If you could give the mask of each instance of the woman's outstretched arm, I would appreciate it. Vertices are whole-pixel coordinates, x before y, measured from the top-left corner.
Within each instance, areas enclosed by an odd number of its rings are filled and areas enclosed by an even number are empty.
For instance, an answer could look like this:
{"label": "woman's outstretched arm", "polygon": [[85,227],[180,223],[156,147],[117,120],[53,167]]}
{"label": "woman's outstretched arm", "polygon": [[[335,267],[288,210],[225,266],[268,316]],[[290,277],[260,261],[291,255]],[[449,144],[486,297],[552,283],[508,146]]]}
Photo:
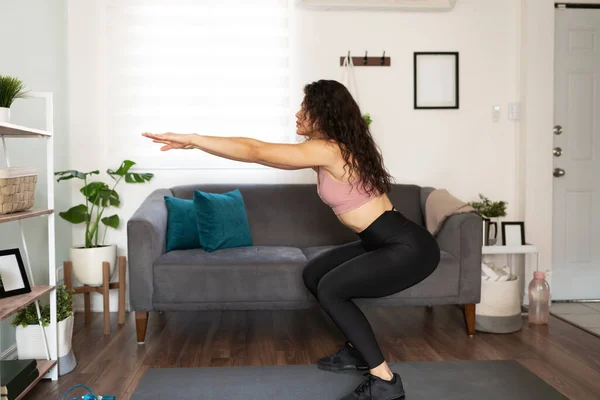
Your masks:
{"label": "woman's outstretched arm", "polygon": [[323,140],[312,140],[297,144],[289,144],[271,143],[245,137],[228,137],[208,136],[193,134],[176,134],[172,133],[158,134],[144,133],[143,135],[152,139],[158,143],[163,143],[162,151],[174,149],[198,149],[216,156],[242,162],[256,163],[283,169],[297,169],[330,165],[335,158],[335,147]]}

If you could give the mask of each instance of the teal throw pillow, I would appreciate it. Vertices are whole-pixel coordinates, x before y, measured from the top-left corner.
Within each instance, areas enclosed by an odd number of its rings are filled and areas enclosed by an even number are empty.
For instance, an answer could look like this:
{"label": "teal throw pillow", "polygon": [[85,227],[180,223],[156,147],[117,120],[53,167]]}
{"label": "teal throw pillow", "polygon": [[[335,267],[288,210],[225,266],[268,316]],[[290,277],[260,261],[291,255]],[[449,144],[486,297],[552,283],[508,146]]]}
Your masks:
{"label": "teal throw pillow", "polygon": [[236,247],[249,246],[253,244],[244,201],[239,189],[221,194],[204,192],[197,190],[194,193],[194,200],[196,212],[196,219],[200,245],[205,251],[210,252],[220,249]]}
{"label": "teal throw pillow", "polygon": [[196,220],[196,213],[194,201],[168,196],[164,196],[164,198],[168,213],[167,222],[166,249],[167,252],[174,250],[199,249],[200,245],[198,231]]}

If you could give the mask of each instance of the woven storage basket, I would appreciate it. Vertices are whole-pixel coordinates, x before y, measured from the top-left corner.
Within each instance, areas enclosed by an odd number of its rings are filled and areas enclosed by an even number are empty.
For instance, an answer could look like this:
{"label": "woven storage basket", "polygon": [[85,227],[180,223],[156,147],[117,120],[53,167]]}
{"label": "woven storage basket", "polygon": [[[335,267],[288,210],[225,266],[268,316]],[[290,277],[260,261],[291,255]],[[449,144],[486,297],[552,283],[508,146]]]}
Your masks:
{"label": "woven storage basket", "polygon": [[13,167],[0,169],[0,214],[8,214],[27,210],[34,206],[35,199],[35,189],[37,181],[37,170],[33,168]]}

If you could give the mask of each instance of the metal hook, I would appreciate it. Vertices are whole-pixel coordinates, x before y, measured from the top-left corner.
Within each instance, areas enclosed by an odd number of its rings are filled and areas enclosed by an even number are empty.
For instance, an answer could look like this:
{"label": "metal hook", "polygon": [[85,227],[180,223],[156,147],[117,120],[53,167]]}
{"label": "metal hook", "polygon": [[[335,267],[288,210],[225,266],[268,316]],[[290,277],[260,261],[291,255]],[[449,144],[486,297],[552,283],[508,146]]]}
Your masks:
{"label": "metal hook", "polygon": [[351,52],[350,54],[350,51],[348,51],[348,53],[347,58],[349,63],[351,61],[350,56]]}
{"label": "metal hook", "polygon": [[367,51],[365,51],[364,61],[364,65],[367,65]]}
{"label": "metal hook", "polygon": [[385,51],[384,49],[383,54],[381,58],[381,65],[384,65],[385,61]]}

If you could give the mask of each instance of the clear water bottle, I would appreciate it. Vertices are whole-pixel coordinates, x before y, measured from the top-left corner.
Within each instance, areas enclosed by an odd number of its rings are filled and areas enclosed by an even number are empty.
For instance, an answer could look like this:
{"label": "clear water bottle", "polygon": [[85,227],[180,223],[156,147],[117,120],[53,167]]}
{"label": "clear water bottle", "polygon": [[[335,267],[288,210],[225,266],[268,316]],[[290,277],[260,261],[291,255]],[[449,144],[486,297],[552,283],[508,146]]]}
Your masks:
{"label": "clear water bottle", "polygon": [[528,319],[530,324],[548,324],[549,314],[550,290],[549,284],[545,279],[545,273],[542,271],[534,271],[534,278],[530,283],[528,288],[529,300]]}

